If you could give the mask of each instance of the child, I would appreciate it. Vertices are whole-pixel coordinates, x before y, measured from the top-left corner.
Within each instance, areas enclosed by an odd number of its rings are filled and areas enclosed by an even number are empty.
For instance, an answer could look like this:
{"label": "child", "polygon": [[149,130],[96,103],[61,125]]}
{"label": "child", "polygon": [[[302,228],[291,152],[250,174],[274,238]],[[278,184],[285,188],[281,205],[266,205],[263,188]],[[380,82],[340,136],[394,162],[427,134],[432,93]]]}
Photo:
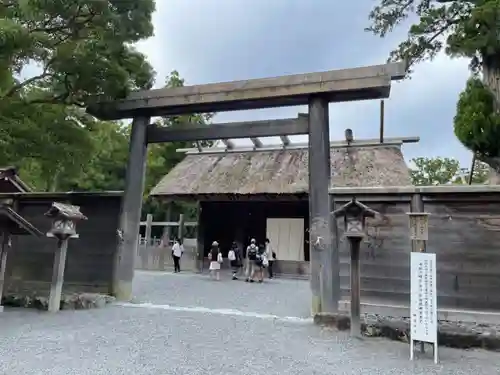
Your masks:
{"label": "child", "polygon": [[211,278],[215,276],[216,280],[220,280],[220,270],[221,264],[223,261],[222,255],[219,249],[219,245],[217,241],[212,242],[212,246],[210,251],[208,257],[210,261],[209,272]]}

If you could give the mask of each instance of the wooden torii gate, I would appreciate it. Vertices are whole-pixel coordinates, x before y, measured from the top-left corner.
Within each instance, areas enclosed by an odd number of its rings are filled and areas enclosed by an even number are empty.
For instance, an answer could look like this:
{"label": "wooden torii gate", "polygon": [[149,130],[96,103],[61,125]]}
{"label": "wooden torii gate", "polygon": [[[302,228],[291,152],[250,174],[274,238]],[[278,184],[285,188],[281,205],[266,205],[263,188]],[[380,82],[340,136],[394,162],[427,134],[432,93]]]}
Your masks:
{"label": "wooden torii gate", "polygon": [[[110,102],[101,102],[87,107],[87,113],[104,120],[115,120],[133,117],[125,190],[120,221],[121,243],[117,251],[114,276],[113,291],[118,300],[127,300],[131,298],[135,254],[137,250],[145,170],[147,143],[247,138],[309,134],[309,168],[310,242],[312,246],[310,259],[311,271],[312,313],[329,313],[337,311],[340,297],[339,255],[334,240],[334,221],[331,217],[332,206],[329,194],[330,176],[329,103],[385,98],[389,97],[392,80],[403,79],[408,69],[405,62],[387,64],[315,73],[292,75],[270,78],[133,92],[127,98]],[[308,105],[308,116],[292,119],[224,124],[213,124],[205,127],[163,128],[149,124],[151,117],[290,106]]]}

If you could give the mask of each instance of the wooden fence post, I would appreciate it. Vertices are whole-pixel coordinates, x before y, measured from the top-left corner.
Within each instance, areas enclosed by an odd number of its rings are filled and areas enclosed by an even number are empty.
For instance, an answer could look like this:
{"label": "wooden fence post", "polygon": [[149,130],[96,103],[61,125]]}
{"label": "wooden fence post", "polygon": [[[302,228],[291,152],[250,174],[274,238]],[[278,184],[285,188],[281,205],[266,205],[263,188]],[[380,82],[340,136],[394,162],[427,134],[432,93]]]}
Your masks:
{"label": "wooden fence post", "polygon": [[184,214],[181,213],[179,216],[178,229],[178,233],[177,235],[180,242],[182,243],[184,236]]}
{"label": "wooden fence post", "polygon": [[[171,234],[170,226],[166,225],[163,229],[163,233],[162,240],[160,244],[159,255],[160,270],[165,272],[165,264],[167,252],[170,242],[170,232]],[[172,204],[168,202],[164,221],[170,222],[172,214]]]}
{"label": "wooden fence post", "polygon": [[204,228],[203,211],[202,204],[198,203],[197,231],[196,230],[197,235],[196,240],[197,238],[196,249],[196,271],[200,273],[204,272],[203,271],[204,253]]}
{"label": "wooden fence post", "polygon": [[152,229],[153,215],[151,214],[147,214],[146,219],[145,236],[144,240],[145,244],[144,243],[144,248],[142,249],[143,253],[142,260],[143,258],[143,267],[144,269],[148,269],[150,262],[151,253],[150,255],[151,241],[151,235]]}

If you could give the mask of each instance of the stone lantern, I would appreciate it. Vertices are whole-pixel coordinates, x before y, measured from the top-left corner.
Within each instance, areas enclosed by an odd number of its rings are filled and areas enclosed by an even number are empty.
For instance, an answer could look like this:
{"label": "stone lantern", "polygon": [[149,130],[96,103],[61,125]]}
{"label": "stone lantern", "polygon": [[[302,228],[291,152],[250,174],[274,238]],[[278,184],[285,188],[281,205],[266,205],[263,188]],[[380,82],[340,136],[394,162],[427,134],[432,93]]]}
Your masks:
{"label": "stone lantern", "polygon": [[352,336],[357,337],[361,337],[360,310],[360,246],[361,240],[366,236],[366,218],[375,217],[378,213],[360,202],[354,197],[351,201],[333,212],[336,217],[344,217],[344,236],[348,239],[350,246],[350,289],[351,299],[350,303],[351,317],[350,327]]}
{"label": "stone lantern", "polygon": [[52,226],[50,230],[47,234],[47,237],[54,237],[60,240],[65,240],[69,238],[78,238],[78,234],[76,232],[76,222],[88,219],[80,212],[80,208],[77,206],[54,202],[49,210],[44,215],[52,219]]}
{"label": "stone lantern", "polygon": [[44,215],[52,219],[52,224],[51,228],[47,234],[47,237],[56,238],[58,241],[56,253],[54,259],[52,278],[48,308],[49,312],[55,312],[59,311],[64,277],[64,272],[68,242],[70,238],[79,238],[75,228],[78,221],[87,219],[80,211],[78,206],[54,202],[49,210]]}

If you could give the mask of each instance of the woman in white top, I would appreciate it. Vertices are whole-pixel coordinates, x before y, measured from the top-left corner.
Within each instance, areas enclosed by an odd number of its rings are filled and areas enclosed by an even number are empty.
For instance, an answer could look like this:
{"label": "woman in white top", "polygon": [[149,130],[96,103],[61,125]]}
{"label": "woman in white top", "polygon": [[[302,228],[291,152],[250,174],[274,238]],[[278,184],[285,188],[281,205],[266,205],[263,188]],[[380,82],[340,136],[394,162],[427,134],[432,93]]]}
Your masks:
{"label": "woman in white top", "polygon": [[174,265],[174,273],[176,273],[180,272],[180,261],[183,251],[183,246],[179,240],[175,238],[174,243],[172,249],[172,254]]}
{"label": "woman in white top", "polygon": [[223,261],[222,253],[220,252],[219,245],[217,241],[213,241],[210,252],[209,251],[208,257],[210,261],[209,272],[211,278],[215,277],[216,280],[220,280],[220,271],[221,265]]}
{"label": "woman in white top", "polygon": [[267,269],[268,267],[268,276],[270,280],[274,277],[273,270],[273,266],[274,262],[276,259],[276,255],[271,246],[270,241],[267,237],[265,243],[265,252],[268,262]]}

